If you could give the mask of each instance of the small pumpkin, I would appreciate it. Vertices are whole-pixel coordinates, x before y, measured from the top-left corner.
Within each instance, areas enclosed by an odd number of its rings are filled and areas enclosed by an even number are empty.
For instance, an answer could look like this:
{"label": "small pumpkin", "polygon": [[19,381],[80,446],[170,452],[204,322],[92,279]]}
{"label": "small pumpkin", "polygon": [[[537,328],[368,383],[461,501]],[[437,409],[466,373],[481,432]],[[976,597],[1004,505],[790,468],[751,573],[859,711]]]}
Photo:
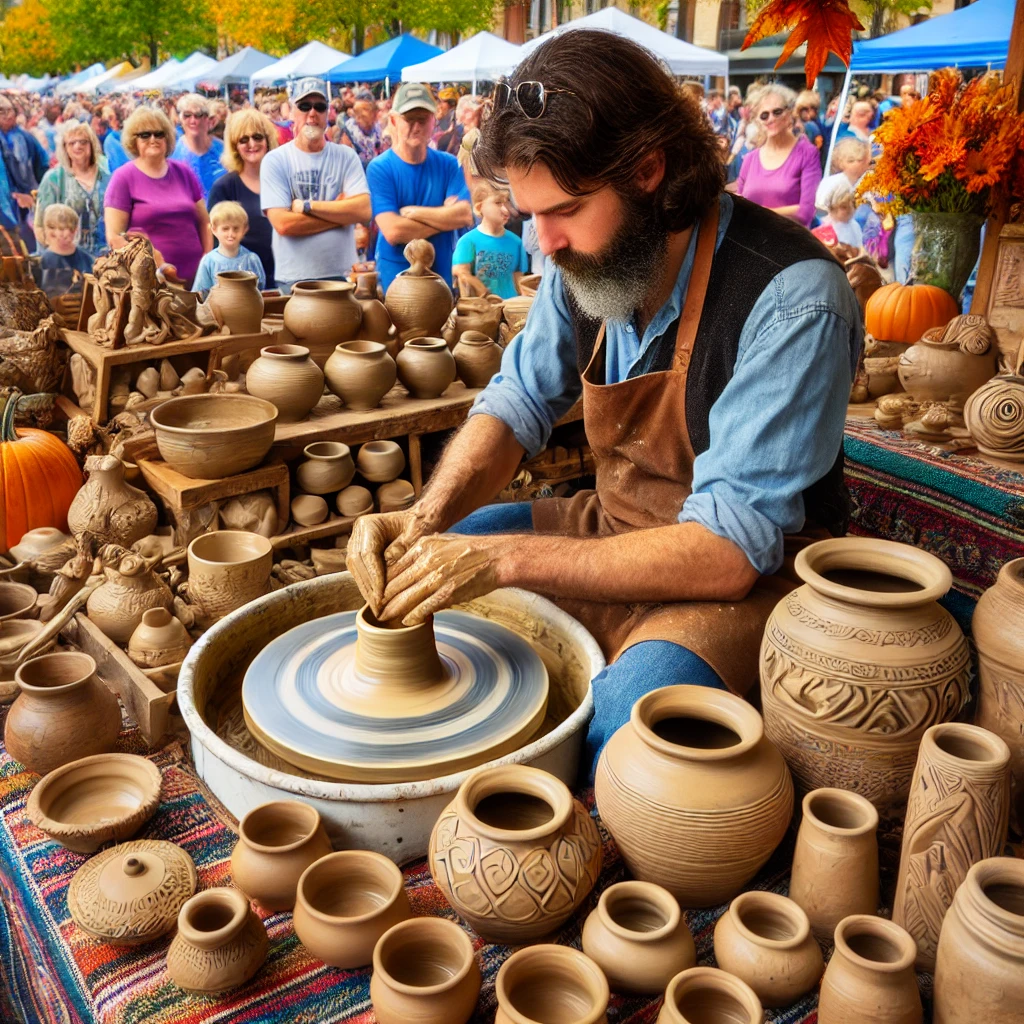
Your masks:
{"label": "small pumpkin", "polygon": [[915,343],[931,328],[943,327],[960,312],[955,300],[943,289],[933,285],[891,283],[880,288],[871,295],[865,306],[865,330],[878,340],[890,342]]}

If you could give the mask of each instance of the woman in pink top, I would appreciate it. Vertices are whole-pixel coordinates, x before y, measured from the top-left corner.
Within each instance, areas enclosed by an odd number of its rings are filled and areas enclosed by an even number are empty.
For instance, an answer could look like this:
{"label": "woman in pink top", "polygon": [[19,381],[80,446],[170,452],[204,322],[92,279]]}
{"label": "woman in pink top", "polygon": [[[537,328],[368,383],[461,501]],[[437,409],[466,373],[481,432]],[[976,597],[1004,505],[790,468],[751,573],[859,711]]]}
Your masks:
{"label": "woman in pink top", "polygon": [[776,84],[764,87],[750,99],[751,115],[764,130],[766,137],[764,144],[745,156],[737,181],[737,193],[749,200],[810,227],[815,213],[814,197],[822,175],[819,153],[803,134],[794,134],[794,118],[795,94],[785,86]]}

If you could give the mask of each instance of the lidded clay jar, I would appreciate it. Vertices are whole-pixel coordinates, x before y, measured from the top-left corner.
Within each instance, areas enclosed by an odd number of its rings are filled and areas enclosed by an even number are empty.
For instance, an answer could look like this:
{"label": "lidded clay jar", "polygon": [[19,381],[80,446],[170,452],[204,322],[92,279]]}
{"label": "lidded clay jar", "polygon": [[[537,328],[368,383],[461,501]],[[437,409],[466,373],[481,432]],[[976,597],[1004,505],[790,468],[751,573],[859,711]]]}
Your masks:
{"label": "lidded clay jar", "polygon": [[209,293],[207,303],[220,324],[227,327],[230,334],[260,334],[265,301],[258,287],[257,274],[247,271],[223,271],[216,274],[216,283]]}
{"label": "lidded clay jar", "polygon": [[456,362],[445,341],[440,338],[421,337],[408,340],[397,357],[398,378],[415,399],[432,399],[441,396],[456,377]]}
{"label": "lidded clay jar", "polygon": [[793,785],[781,754],[765,736],[760,716],[747,702],[727,692],[681,684],[652,691],[633,704],[630,721],[614,733],[600,756],[595,779],[595,796],[600,814],[633,877],[665,886],[686,908],[714,906],[736,895],[768,859],[788,829],[793,807]]}
{"label": "lidded clay jar", "polygon": [[384,483],[392,481],[402,472],[406,463],[405,456],[401,448],[396,442],[386,440],[363,443],[357,454],[356,467],[363,478],[374,483]]}
{"label": "lidded clay jar", "polygon": [[444,279],[430,269],[434,262],[435,254],[433,245],[425,239],[417,239],[408,243],[402,253],[411,266],[394,277],[386,292],[384,303],[403,343],[410,338],[437,335],[451,311],[453,302],[451,291]]}
{"label": "lidded clay jar", "polygon": [[128,643],[128,654],[135,664],[149,668],[170,665],[180,662],[191,647],[192,641],[184,625],[164,607],[150,609],[143,613],[141,621],[132,634]]}
{"label": "lidded clay jar", "polygon": [[324,391],[324,374],[311,357],[309,349],[302,345],[279,344],[262,348],[259,356],[246,371],[245,384],[249,394],[271,402],[278,410],[278,422],[294,422],[303,420],[318,403]]}
{"label": "lidded clay jar", "polygon": [[682,972],[674,977],[667,987],[662,1008],[656,1024],[762,1024],[764,1013],[756,995],[746,983],[722,970],[708,967],[694,967]]}
{"label": "lidded clay jar", "polygon": [[368,410],[376,407],[395,384],[397,373],[395,362],[388,354],[384,345],[378,342],[358,340],[339,344],[326,363],[325,372],[328,388],[354,410]]}
{"label": "lidded clay jar", "polygon": [[545,1024],[551,1020],[561,1024],[605,1024],[607,1008],[610,996],[608,982],[599,967],[588,957],[573,948],[550,944],[540,944],[521,949],[511,955],[500,968],[495,984],[498,1009],[494,1024]]}
{"label": "lidded clay jar", "polygon": [[362,310],[354,295],[354,285],[347,282],[321,281],[304,281],[293,284],[288,302],[284,306],[284,326],[300,344],[309,348],[312,358],[322,369],[338,344],[355,338],[362,318]]}
{"label": "lidded clay jar", "polygon": [[667,890],[648,882],[626,881],[611,886],[602,893],[596,907],[587,918],[582,931],[583,952],[601,967],[613,991],[654,995],[662,992],[673,976],[696,964],[695,944],[677,902]]}
{"label": "lidded clay jar", "polygon": [[500,369],[503,352],[490,335],[474,330],[468,330],[463,332],[453,352],[459,378],[470,388],[484,388],[493,376]]}
{"label": "lidded clay jar", "polygon": [[348,486],[354,476],[355,470],[350,448],[341,442],[331,441],[319,441],[307,445],[303,451],[305,459],[296,469],[296,478],[300,488],[307,494],[322,495],[338,492]]}

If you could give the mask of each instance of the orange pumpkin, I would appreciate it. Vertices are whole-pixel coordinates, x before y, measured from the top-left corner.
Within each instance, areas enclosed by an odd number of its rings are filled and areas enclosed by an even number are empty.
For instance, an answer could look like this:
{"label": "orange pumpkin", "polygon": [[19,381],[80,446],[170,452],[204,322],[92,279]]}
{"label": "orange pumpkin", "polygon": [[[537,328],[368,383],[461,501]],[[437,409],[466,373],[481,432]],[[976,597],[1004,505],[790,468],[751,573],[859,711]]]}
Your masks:
{"label": "orange pumpkin", "polygon": [[879,341],[913,343],[921,339],[926,331],[935,327],[943,327],[960,312],[955,300],[942,288],[925,284],[907,285],[894,283],[883,286],[871,295],[865,306],[865,330]]}
{"label": "orange pumpkin", "polygon": [[75,496],[82,485],[82,476],[74,455],[64,442],[48,431],[30,428],[14,429],[14,418],[19,392],[15,391],[9,395],[0,420],[0,551],[8,551],[29,530],[46,526],[67,530],[67,513]]}

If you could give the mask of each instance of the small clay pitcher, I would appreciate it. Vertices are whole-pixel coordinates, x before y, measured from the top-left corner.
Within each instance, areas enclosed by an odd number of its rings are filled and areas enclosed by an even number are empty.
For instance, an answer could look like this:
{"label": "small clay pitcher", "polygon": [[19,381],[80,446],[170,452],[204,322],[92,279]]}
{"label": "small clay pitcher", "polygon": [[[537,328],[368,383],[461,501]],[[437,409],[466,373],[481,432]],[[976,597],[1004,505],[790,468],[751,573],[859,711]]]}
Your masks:
{"label": "small clay pitcher", "polygon": [[304,346],[280,344],[260,349],[260,357],[254,361],[246,372],[246,389],[250,395],[272,402],[278,409],[278,422],[294,422],[303,420],[319,401],[324,391],[324,374],[311,358],[309,349]]}
{"label": "small clay pitcher", "polygon": [[296,478],[300,488],[307,494],[322,495],[335,493],[347,487],[355,474],[355,467],[349,447],[341,442],[331,441],[322,441],[309,444],[304,449],[305,460],[296,469]]}
{"label": "small clay pitcher", "polygon": [[764,1013],[756,994],[744,981],[722,970],[708,967],[695,967],[684,971],[674,977],[667,987],[663,1005],[656,1024],[762,1024]]}
{"label": "small clay pitcher", "polygon": [[367,488],[357,485],[352,485],[347,487],[338,494],[336,500],[337,511],[343,516],[354,517],[372,512],[374,507],[373,496]]}
{"label": "small clay pitcher", "polygon": [[414,338],[407,341],[398,356],[397,367],[399,379],[413,397],[420,399],[432,399],[441,396],[456,378],[456,363],[445,341],[440,338]]}
{"label": "small clay pitcher", "polygon": [[359,473],[365,480],[375,483],[385,483],[396,479],[405,467],[405,456],[400,446],[395,441],[373,441],[362,444],[357,454],[356,465]]}
{"label": "small clay pitcher", "polygon": [[207,304],[213,312],[219,323],[228,328],[230,334],[260,334],[265,300],[259,289],[256,274],[248,271],[223,271],[217,273],[215,286],[211,289],[207,299]]}
{"label": "small clay pitcher", "polygon": [[463,332],[453,351],[459,377],[469,388],[481,388],[486,386],[501,366],[502,350],[488,334],[473,330]]}
{"label": "small clay pitcher", "polygon": [[561,1024],[607,1024],[606,1013],[610,995],[608,982],[598,965],[587,956],[570,947],[542,943],[521,949],[510,956],[499,970],[495,985],[498,1008],[494,1024],[545,1024],[551,1020]]}
{"label": "small clay pitcher", "polygon": [[182,661],[191,646],[192,641],[184,625],[165,608],[161,607],[147,610],[143,613],[141,622],[132,634],[128,644],[128,655],[136,665],[149,668],[173,664]]}
{"label": "small clay pitcher", "polygon": [[362,320],[359,331],[360,339],[374,341],[384,344],[392,358],[396,358],[401,348],[396,329],[392,323],[390,315],[383,303],[374,297],[359,300],[362,311]]}
{"label": "small clay pitcher", "polygon": [[86,457],[85,468],[88,478],[75,497],[68,512],[69,531],[77,538],[87,533],[94,537],[98,545],[113,543],[128,547],[153,532],[157,522],[157,509],[146,493],[125,482],[125,468],[121,461],[111,455]]}
{"label": "small clay pitcher", "polygon": [[200,624],[206,628],[221,618],[267,592],[273,561],[273,547],[267,538],[245,531],[226,530],[200,535],[190,543],[186,552],[189,570],[188,593]]}
{"label": "small clay pitcher", "polygon": [[397,373],[395,361],[389,356],[384,345],[378,342],[358,340],[339,344],[325,365],[325,374],[328,386],[332,392],[342,399],[348,407],[354,410],[368,410],[376,407],[394,385]]}
{"label": "small clay pitcher", "polygon": [[292,286],[291,295],[284,309],[284,325],[299,343],[309,348],[312,358],[322,369],[338,344],[356,338],[363,312],[354,296],[354,285],[347,282],[317,281],[302,281]]}

